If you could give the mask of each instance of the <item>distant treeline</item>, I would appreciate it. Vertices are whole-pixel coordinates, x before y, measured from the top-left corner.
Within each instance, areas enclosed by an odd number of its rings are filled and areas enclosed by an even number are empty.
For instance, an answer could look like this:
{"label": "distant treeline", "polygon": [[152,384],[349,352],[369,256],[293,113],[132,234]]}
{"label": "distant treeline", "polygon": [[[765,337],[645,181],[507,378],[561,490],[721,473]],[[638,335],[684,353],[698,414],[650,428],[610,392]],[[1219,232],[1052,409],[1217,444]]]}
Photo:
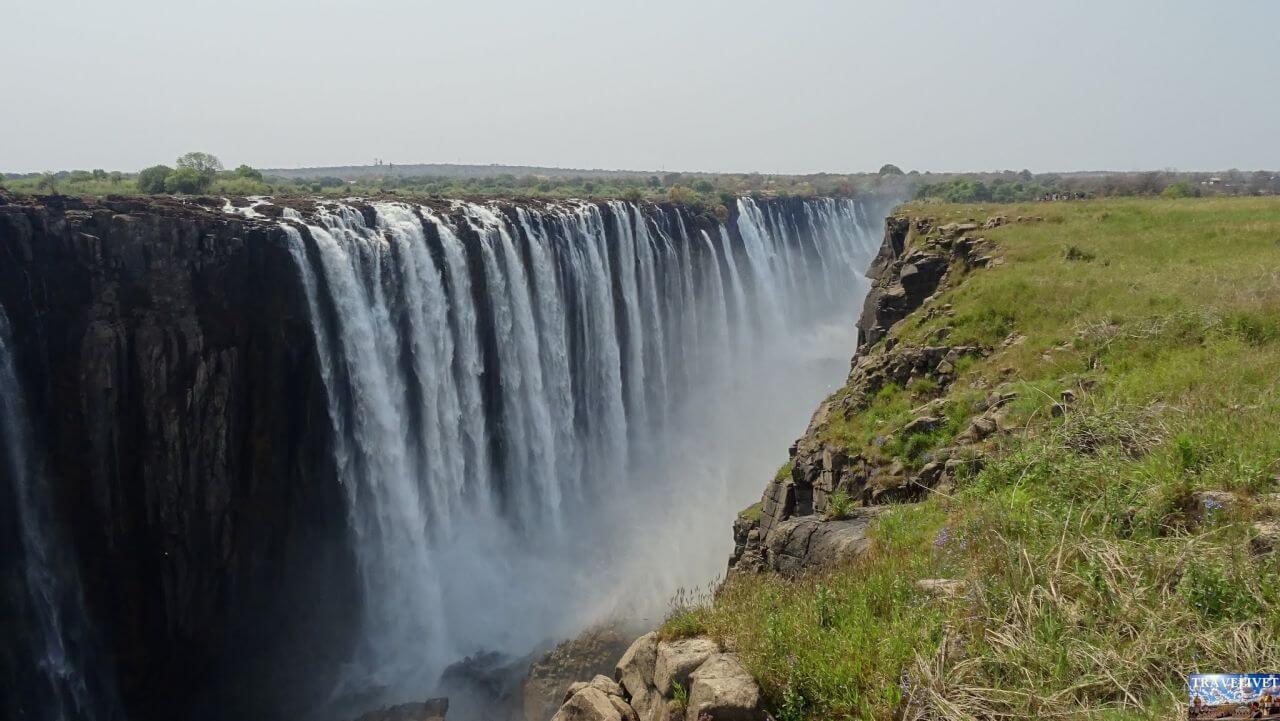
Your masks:
{"label": "distant treeline", "polygon": [[[1148,196],[1253,195],[1280,194],[1280,174],[1269,171],[1178,172],[1173,170],[1150,172],[1032,173],[1027,170],[977,173],[905,172],[891,164],[874,173],[788,175],[752,173],[649,173],[629,171],[584,171],[504,166],[376,166],[260,171],[244,164],[229,172],[211,153],[189,153],[176,160],[175,167],[156,165],[137,173],[109,172],[101,169],[0,175],[0,185],[15,193],[85,195],[132,194],[286,195],[331,196],[420,195],[465,198],[522,197],[555,199],[578,198],[679,201],[723,214],[726,203],[735,196],[848,196],[877,192],[943,202],[1015,202],[1117,196]],[[411,174],[417,170],[432,171],[427,174]]]}
{"label": "distant treeline", "polygon": [[980,202],[1013,202],[1133,196],[1193,197],[1211,195],[1265,195],[1280,194],[1280,173],[1269,171],[1180,172],[1176,171],[1037,174],[1024,170],[1018,173],[1008,172],[996,174],[957,174],[942,180],[921,182],[915,189],[915,198],[961,203]]}

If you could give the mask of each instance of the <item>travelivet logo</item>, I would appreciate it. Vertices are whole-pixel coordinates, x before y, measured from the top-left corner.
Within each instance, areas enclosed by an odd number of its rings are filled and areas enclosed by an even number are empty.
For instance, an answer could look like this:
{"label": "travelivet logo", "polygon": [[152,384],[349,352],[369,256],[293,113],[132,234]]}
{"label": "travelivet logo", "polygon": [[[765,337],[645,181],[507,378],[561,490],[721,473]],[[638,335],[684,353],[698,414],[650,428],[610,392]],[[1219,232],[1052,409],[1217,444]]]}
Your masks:
{"label": "travelivet logo", "polygon": [[1222,720],[1280,718],[1280,674],[1194,674],[1189,677],[1189,719]]}

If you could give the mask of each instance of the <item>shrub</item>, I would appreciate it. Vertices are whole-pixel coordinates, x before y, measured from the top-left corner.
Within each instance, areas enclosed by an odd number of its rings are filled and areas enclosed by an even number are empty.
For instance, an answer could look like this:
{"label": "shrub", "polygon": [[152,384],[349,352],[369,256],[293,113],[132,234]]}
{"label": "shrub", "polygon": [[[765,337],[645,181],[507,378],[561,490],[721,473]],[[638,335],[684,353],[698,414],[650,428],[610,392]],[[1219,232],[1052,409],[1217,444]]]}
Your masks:
{"label": "shrub", "polygon": [[173,169],[165,165],[156,165],[147,168],[141,171],[138,176],[137,183],[140,191],[153,194],[164,192],[167,177],[173,172]]}
{"label": "shrub", "polygon": [[1073,244],[1064,249],[1063,258],[1068,261],[1082,261],[1086,262],[1094,260],[1097,257],[1093,253],[1086,251]]}
{"label": "shrub", "polygon": [[242,178],[259,181],[263,179],[262,173],[256,169],[244,164],[242,164],[233,171],[234,176],[238,178]]}
{"label": "shrub", "polygon": [[202,174],[192,167],[180,167],[168,175],[164,181],[164,189],[171,193],[185,193],[190,194],[202,192],[211,182],[212,178]]}
{"label": "shrub", "polygon": [[852,512],[857,501],[846,492],[841,490],[832,493],[828,500],[828,505],[826,513],[826,517],[831,520],[838,520],[848,517]]}
{"label": "shrub", "polygon": [[1192,197],[1196,194],[1194,189],[1188,181],[1180,181],[1166,186],[1161,193],[1162,197],[1175,199]]}

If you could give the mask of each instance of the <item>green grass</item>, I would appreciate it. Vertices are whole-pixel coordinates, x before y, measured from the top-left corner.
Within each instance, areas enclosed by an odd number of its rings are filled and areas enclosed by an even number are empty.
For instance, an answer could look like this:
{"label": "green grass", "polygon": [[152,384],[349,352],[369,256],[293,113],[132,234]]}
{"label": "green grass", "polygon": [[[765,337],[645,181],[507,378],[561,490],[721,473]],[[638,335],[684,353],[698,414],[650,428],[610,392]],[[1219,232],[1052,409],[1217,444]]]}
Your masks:
{"label": "green grass", "polygon": [[[953,304],[955,316],[903,322],[894,334],[916,343],[946,325],[950,344],[975,343],[995,348],[991,356],[966,363],[945,395],[948,425],[921,438],[893,438],[914,407],[937,393],[925,389],[884,388],[860,414],[834,420],[822,436],[860,453],[877,448],[885,457],[918,455],[947,442],[989,390],[1005,386],[1020,393],[1010,412],[1016,431],[995,436],[982,470],[920,504],[896,506],[873,529],[873,551],[852,566],[793,583],[775,577],[730,580],[710,604],[687,606],[673,615],[670,634],[708,633],[735,646],[760,680],[775,717],[789,719],[887,719],[924,713],[943,719],[1004,718],[1157,719],[1181,714],[1185,673],[1272,670],[1280,666],[1280,567],[1274,557],[1249,556],[1250,521],[1263,512],[1257,494],[1276,491],[1280,453],[1280,199],[1114,200],[1015,206],[908,206],[905,212],[949,219],[1042,215],[1045,220],[979,232],[997,243],[1006,264],[968,274],[936,302]],[[921,596],[913,582],[928,577],[968,581],[969,593],[949,600]],[[1207,488],[1235,492],[1239,508],[1202,512],[1190,494]],[[1079,397],[1063,415],[1051,412],[1064,388]],[[1027,337],[1020,344],[1001,346],[1010,331]]]}

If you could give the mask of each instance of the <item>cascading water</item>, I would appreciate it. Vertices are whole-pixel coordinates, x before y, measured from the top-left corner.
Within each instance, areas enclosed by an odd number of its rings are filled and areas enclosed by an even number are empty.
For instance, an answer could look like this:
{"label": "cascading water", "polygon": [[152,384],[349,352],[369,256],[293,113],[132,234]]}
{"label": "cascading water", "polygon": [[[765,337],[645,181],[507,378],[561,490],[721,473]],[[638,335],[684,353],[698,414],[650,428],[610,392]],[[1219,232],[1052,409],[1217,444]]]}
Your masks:
{"label": "cascading water", "polygon": [[6,587],[0,595],[0,653],[9,657],[0,664],[9,677],[0,678],[0,708],[8,718],[36,721],[92,721],[116,718],[108,684],[89,676],[104,673],[87,662],[91,645],[74,564],[66,557],[51,518],[49,493],[39,454],[32,449],[29,422],[12,352],[12,341],[8,318],[0,307],[0,493],[4,494],[0,510],[0,562]]}
{"label": "cascading water", "polygon": [[865,287],[861,274],[877,248],[876,230],[856,201],[820,199],[773,204],[740,199],[731,226],[669,206],[564,202],[535,208],[456,202],[446,209],[381,201],[364,214],[353,205],[324,204],[307,216],[289,210],[282,221],[305,289],[329,406],[334,461],[347,492],[363,601],[361,643],[340,693],[379,688],[388,701],[423,696],[449,663],[482,650],[524,654],[548,639],[568,636],[592,622],[616,616],[653,624],[676,588],[703,585],[723,570],[733,512],[754,501],[761,482],[845,365],[854,345],[852,317]]}

